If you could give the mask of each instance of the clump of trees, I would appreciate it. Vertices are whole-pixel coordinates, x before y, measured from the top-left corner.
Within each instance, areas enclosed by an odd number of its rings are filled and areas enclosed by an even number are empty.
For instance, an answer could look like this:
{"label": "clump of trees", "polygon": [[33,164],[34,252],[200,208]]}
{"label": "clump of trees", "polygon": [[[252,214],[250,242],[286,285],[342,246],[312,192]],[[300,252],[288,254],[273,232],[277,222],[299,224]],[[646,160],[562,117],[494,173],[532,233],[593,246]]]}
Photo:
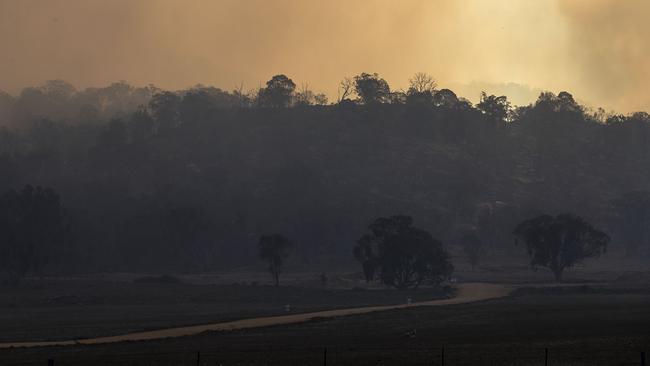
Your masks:
{"label": "clump of trees", "polygon": [[501,128],[507,120],[511,107],[510,103],[508,101],[506,96],[502,96],[488,95],[482,91],[480,101],[475,107],[490,118],[495,124],[495,126]]}
{"label": "clump of trees", "polygon": [[327,104],[327,98],[325,94],[321,93],[316,93],[308,88],[304,83],[300,90],[297,90],[297,87],[293,80],[283,74],[273,76],[266,84],[266,87],[259,90],[256,97],[257,103],[260,107],[285,108],[293,106],[303,106],[323,105]]}
{"label": "clump of trees", "polygon": [[432,237],[430,233],[412,225],[413,221],[409,216],[397,215],[386,218],[380,217],[368,226],[368,232],[359,239],[354,249],[355,258],[361,262],[367,282],[372,281],[378,270],[380,279],[383,284],[402,290],[418,288],[423,283],[436,285],[450,276],[453,270],[448,254],[440,242]]}
{"label": "clump of trees", "polygon": [[557,216],[543,215],[522,222],[514,229],[514,236],[525,243],[531,259],[530,263],[533,268],[545,267],[551,270],[557,282],[561,281],[565,269],[569,268],[587,258],[598,257],[605,251],[610,240],[609,236],[603,232],[595,228],[580,217],[569,214],[562,214]]}
{"label": "clump of trees", "polygon": [[388,102],[390,97],[390,88],[387,82],[376,73],[371,74],[363,73],[354,77],[354,85],[356,93],[359,97],[361,102],[366,105],[370,105],[384,103]]}
{"label": "clump of trees", "polygon": [[[190,272],[253,264],[258,259],[253,250],[260,235],[270,226],[305,244],[296,249],[296,258],[313,262],[331,263],[349,257],[350,245],[365,228],[368,215],[383,209],[407,211],[427,219],[420,224],[441,242],[457,242],[458,228],[475,227],[486,258],[519,255],[511,244],[512,228],[524,219],[546,212],[572,212],[602,226],[613,236],[608,251],[638,259],[650,259],[650,202],[645,192],[650,182],[650,117],[645,111],[622,115],[582,107],[569,92],[544,92],[530,105],[513,107],[505,96],[483,94],[475,105],[453,91],[437,85],[432,75],[414,74],[406,91],[396,90],[379,74],[368,72],[343,79],[336,103],[327,105],[326,98],[284,74],[277,74],[259,88],[246,89],[242,83],[232,91],[200,84],[184,90],[161,90],[153,86],[135,87],[119,81],[106,87],[80,90],[63,81],[51,81],[14,95],[0,92],[0,194],[20,189],[26,184],[52,187],[61,197],[71,251],[46,261],[46,266],[31,266],[27,274],[53,270],[104,271]],[[381,277],[377,251],[359,250],[358,254],[369,280]]]}
{"label": "clump of trees", "polygon": [[289,250],[293,247],[293,243],[285,237],[279,234],[273,234],[269,235],[264,235],[260,237],[258,245],[260,259],[267,261],[269,266],[268,269],[272,277],[275,286],[279,286],[280,280],[280,275],[282,272],[284,261],[289,256]]}

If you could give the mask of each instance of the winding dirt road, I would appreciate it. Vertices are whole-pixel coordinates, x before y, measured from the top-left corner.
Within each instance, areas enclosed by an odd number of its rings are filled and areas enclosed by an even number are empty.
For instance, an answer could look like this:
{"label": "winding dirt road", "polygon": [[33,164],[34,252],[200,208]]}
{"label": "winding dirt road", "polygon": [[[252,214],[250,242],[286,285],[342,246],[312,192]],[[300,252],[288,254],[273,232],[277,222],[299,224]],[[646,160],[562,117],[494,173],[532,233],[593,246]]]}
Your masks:
{"label": "winding dirt road", "polygon": [[461,304],[486,300],[507,296],[512,290],[508,287],[496,284],[478,283],[459,284],[457,296],[449,299],[434,300],[400,305],[375,306],[322,311],[281,316],[263,317],[209,324],[164,329],[103,337],[76,340],[58,341],[0,343],[0,348],[26,347],[64,346],[111,343],[115,342],[152,340],[159,339],[181,337],[195,335],[209,331],[225,331],[263,327],[277,325],[285,325],[305,322],[317,318],[329,318],[411,307],[420,306],[437,306]]}

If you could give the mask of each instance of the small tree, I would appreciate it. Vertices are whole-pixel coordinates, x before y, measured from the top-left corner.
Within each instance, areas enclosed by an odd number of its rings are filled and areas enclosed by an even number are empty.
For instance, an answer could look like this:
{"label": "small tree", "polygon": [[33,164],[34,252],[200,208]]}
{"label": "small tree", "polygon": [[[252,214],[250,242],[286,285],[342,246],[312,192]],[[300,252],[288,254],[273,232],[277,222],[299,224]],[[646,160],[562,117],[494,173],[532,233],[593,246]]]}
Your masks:
{"label": "small tree", "polygon": [[596,229],[581,218],[570,214],[563,214],[555,217],[543,215],[522,222],[514,229],[514,234],[518,240],[523,240],[526,244],[528,252],[531,258],[531,264],[534,269],[538,266],[549,268],[554,274],[556,281],[561,281],[564,269],[569,268],[587,258],[599,256],[605,251],[610,239],[607,234]]}
{"label": "small tree", "polygon": [[481,257],[483,253],[483,244],[480,238],[474,232],[470,232],[463,235],[461,239],[461,244],[473,271],[478,264]]}
{"label": "small tree", "polygon": [[430,233],[412,226],[412,217],[399,215],[386,218],[377,218],[369,227],[370,233],[363,236],[355,249],[355,255],[361,252],[363,256],[364,273],[368,276],[365,264],[369,261],[374,264],[372,275],[376,268],[380,268],[380,276],[382,283],[400,289],[416,288],[424,282],[428,282],[436,285],[451,274],[453,267],[450,262],[448,253],[443,248],[441,243],[432,237]]}
{"label": "small tree", "polygon": [[269,265],[268,269],[272,276],[275,285],[279,286],[279,277],[282,271],[283,260],[288,257],[288,252],[293,245],[287,238],[279,234],[273,234],[271,235],[267,235],[261,236],[258,244],[259,248],[259,255],[261,259],[268,261]]}
{"label": "small tree", "polygon": [[345,77],[339,84],[339,94],[338,101],[336,102],[340,103],[343,101],[349,101],[352,96],[354,92],[355,86],[355,80],[349,77]]}

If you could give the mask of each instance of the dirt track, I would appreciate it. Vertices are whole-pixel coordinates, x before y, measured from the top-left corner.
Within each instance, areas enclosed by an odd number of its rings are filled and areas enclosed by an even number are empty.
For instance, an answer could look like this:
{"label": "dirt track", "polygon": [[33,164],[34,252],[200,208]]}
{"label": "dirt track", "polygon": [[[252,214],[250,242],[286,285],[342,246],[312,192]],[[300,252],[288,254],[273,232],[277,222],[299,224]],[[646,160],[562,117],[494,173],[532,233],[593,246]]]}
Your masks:
{"label": "dirt track", "polygon": [[282,325],[306,322],[315,318],[328,318],[360,314],[418,306],[438,306],[460,304],[492,299],[506,296],[512,291],[507,287],[495,284],[479,283],[466,283],[458,286],[458,294],[454,298],[413,303],[409,304],[352,308],[279,316],[254,318],[218,323],[164,329],[111,336],[78,340],[30,342],[0,343],[0,348],[23,347],[64,346],[83,344],[97,344],[130,341],[138,341],[180,337],[194,335],[209,331],[224,331],[262,327],[276,325]]}

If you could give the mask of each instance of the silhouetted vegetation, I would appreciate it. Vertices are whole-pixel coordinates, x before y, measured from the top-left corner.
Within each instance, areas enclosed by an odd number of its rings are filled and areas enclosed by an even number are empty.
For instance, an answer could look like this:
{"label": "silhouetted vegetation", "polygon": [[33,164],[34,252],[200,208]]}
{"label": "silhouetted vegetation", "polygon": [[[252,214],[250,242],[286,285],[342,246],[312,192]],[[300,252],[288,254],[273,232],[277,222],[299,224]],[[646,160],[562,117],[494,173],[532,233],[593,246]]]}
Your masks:
{"label": "silhouetted vegetation", "polygon": [[[486,258],[517,257],[524,251],[512,245],[512,229],[521,221],[546,213],[573,212],[612,235],[611,253],[646,258],[650,257],[649,214],[644,192],[650,184],[650,116],[640,111],[626,116],[583,107],[568,93],[542,93],[536,102],[527,106],[511,106],[506,97],[484,94],[477,106],[448,89],[439,89],[433,77],[420,73],[411,78],[407,91],[393,90],[379,74],[363,73],[343,80],[336,103],[327,106],[325,97],[283,75],[276,75],[258,90],[226,90],[200,85],[180,91],[164,91],[152,86],[137,88],[121,82],[102,88],[79,90],[60,80],[39,87],[27,88],[17,96],[0,93],[0,193],[11,192],[28,184],[51,188],[65,208],[57,222],[39,224],[66,235],[51,235],[39,245],[66,249],[42,260],[27,246],[15,243],[26,238],[29,230],[17,227],[14,203],[6,203],[3,248],[16,245],[27,253],[2,257],[3,270],[19,276],[26,274],[97,271],[193,272],[256,263],[255,242],[265,232],[280,232],[300,243],[289,262],[301,264],[349,262],[349,248],[371,218],[404,211],[418,219],[418,226],[443,243],[456,243],[464,227],[475,228]],[[375,255],[363,250],[357,253],[369,281],[379,274]],[[14,202],[20,194],[13,192],[3,199]]]}
{"label": "silhouetted vegetation", "polygon": [[585,259],[600,256],[606,249],[610,239],[606,234],[596,229],[581,218],[568,214],[562,214],[555,217],[544,215],[522,222],[515,229],[514,234],[526,244],[533,268],[540,266],[548,268],[552,271],[557,281],[561,281],[564,270],[571,267]]}
{"label": "silhouetted vegetation", "polygon": [[387,218],[380,217],[368,226],[369,233],[360,238],[354,250],[355,257],[361,262],[367,281],[371,281],[376,270],[379,270],[380,278],[383,284],[400,289],[416,288],[425,283],[437,285],[448,277],[454,269],[449,260],[449,256],[439,241],[433,238],[429,232],[412,226],[412,217],[398,215]]}
{"label": "silhouetted vegetation", "polygon": [[293,247],[293,243],[283,236],[279,234],[274,234],[270,235],[265,235],[260,238],[258,246],[259,246],[259,254],[260,258],[268,262],[269,266],[268,269],[273,279],[275,286],[279,286],[279,277],[282,272],[283,262],[289,255],[288,251]]}

